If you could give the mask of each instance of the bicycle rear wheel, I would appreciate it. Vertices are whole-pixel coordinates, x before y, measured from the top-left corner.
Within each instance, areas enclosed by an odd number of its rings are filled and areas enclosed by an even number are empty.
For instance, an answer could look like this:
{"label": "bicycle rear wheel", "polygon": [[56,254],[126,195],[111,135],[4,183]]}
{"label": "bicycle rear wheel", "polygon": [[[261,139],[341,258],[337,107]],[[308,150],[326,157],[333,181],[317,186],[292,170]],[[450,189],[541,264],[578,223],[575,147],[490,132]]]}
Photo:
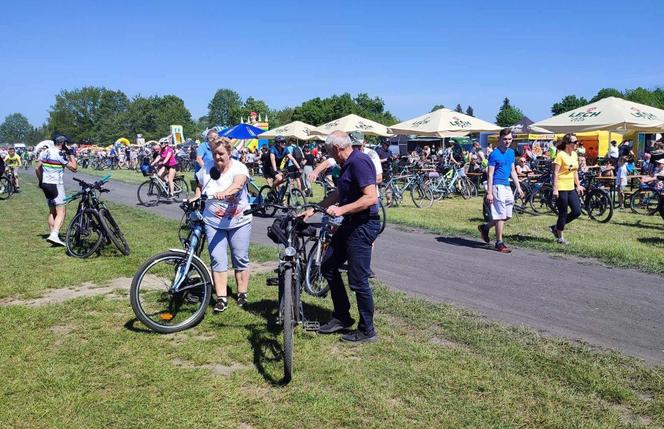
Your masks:
{"label": "bicycle rear wheel", "polygon": [[259,194],[259,199],[262,203],[266,205],[263,209],[259,211],[259,214],[264,215],[268,217],[273,217],[276,212],[276,208],[269,204],[278,204],[277,195],[269,185],[265,185],[260,188]]}
{"label": "bicycle rear wheel", "polygon": [[148,180],[140,185],[137,191],[137,197],[141,205],[146,206],[152,206],[156,205],[159,201],[159,197],[160,191],[158,187],[152,180]]}
{"label": "bicycle rear wheel", "polygon": [[590,218],[601,223],[606,223],[612,218],[613,210],[611,200],[606,192],[596,189],[590,192],[586,199],[584,206]]}
{"label": "bicycle rear wheel", "polygon": [[551,185],[545,184],[535,192],[531,195],[529,203],[533,211],[537,213],[542,214],[554,211],[554,206],[553,202],[552,189]]}
{"label": "bicycle rear wheel", "polygon": [[383,201],[380,197],[378,200],[378,214],[380,218],[380,228],[378,234],[380,234],[384,231],[386,224],[387,216],[387,212]]}
{"label": "bicycle rear wheel", "polygon": [[82,211],[77,213],[68,226],[65,240],[67,252],[72,256],[83,259],[88,257],[97,251],[102,243],[104,237],[102,227],[96,214],[91,211]]}
{"label": "bicycle rear wheel", "polygon": [[107,208],[103,208],[99,210],[100,221],[108,237],[119,251],[125,256],[129,255],[130,251],[128,244],[120,228]]}
{"label": "bicycle rear wheel", "polygon": [[293,340],[295,324],[293,301],[293,272],[292,268],[285,268],[282,275],[283,290],[281,304],[281,312],[283,324],[283,336],[284,346],[283,350],[284,364],[284,381],[288,382],[292,379],[293,369]]}
{"label": "bicycle rear wheel", "polygon": [[657,212],[658,202],[658,194],[651,190],[645,189],[641,189],[632,194],[630,201],[630,205],[631,211],[637,214],[648,215],[652,215]]}
{"label": "bicycle rear wheel", "polygon": [[327,244],[318,240],[311,250],[308,257],[305,274],[304,288],[307,293],[313,296],[320,297],[324,297],[330,289],[327,281],[322,275],[321,268],[321,264],[327,248]]}
{"label": "bicycle rear wheel", "polygon": [[[174,184],[176,187],[176,192],[180,198],[184,199],[188,198],[190,194],[189,190],[189,186],[187,182],[184,178],[179,177],[174,179]],[[180,192],[178,193],[177,191],[179,187]]]}
{"label": "bicycle rear wheel", "polygon": [[[136,317],[146,326],[154,331],[162,333],[171,333],[181,331],[194,326],[202,320],[212,295],[212,280],[208,271],[204,264],[196,258],[192,259],[189,269],[185,272],[187,259],[187,253],[170,251],[155,255],[143,264],[133,278],[130,290],[130,303]],[[171,287],[178,278],[184,279],[177,292],[172,291]]]}

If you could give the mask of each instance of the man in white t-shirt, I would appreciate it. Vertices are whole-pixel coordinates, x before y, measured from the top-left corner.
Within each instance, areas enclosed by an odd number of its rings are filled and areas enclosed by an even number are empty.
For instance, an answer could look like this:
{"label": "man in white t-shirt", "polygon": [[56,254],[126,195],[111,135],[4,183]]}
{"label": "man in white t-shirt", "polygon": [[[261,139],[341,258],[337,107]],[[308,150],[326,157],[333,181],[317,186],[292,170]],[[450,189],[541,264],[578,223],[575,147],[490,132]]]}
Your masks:
{"label": "man in white t-shirt", "polygon": [[60,135],[54,139],[54,147],[48,148],[41,153],[35,168],[40,187],[44,192],[49,208],[48,224],[50,230],[50,234],[47,241],[55,245],[62,246],[66,244],[59,239],[59,231],[64,221],[66,214],[64,181],[63,180],[65,167],[73,172],[77,172],[77,165],[76,158],[67,147],[69,140],[66,136]]}

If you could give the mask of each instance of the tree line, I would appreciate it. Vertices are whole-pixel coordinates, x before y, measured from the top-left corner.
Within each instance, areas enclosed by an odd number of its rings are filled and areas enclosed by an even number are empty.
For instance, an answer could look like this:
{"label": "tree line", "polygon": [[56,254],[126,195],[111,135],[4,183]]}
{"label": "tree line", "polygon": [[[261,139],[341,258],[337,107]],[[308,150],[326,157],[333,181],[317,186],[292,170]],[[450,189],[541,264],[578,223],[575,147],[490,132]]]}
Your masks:
{"label": "tree line", "polygon": [[[216,125],[230,126],[240,122],[241,118],[247,118],[252,111],[268,116],[271,129],[296,120],[315,125],[319,125],[352,113],[386,125],[393,125],[399,121],[386,107],[381,97],[372,97],[363,92],[354,96],[348,93],[322,98],[318,97],[305,101],[298,106],[273,109],[264,101],[250,96],[244,99],[233,89],[218,89],[209,102],[207,115],[194,119],[182,99],[174,95],[154,96],[145,97],[140,95],[130,98],[121,91],[111,90],[104,87],[85,87],[78,89],[60,91],[50,109],[46,124],[34,127],[22,113],[9,114],[0,125],[0,144],[22,142],[32,145],[56,133],[63,133],[76,142],[108,145],[120,137],[134,138],[139,133],[147,140],[157,139],[168,134],[172,124],[182,125],[187,136],[195,138],[204,130]],[[554,115],[566,112],[608,96],[620,97],[639,103],[664,109],[664,88],[651,90],[640,88],[622,91],[611,88],[603,88],[589,100],[582,96],[568,95],[552,105],[551,111]],[[505,97],[495,119],[496,124],[503,127],[511,126],[519,122],[525,115]],[[474,109],[470,105],[464,110],[461,104],[457,104],[454,111],[474,116]],[[431,111],[443,108],[443,104],[436,104]]]}

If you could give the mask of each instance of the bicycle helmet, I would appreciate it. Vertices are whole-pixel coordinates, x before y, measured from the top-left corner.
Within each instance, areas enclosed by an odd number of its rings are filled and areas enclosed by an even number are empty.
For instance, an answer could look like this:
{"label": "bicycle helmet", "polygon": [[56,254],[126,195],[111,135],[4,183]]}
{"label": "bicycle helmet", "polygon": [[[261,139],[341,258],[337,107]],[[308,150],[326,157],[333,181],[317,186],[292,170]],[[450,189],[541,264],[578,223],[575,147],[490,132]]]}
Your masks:
{"label": "bicycle helmet", "polygon": [[55,134],[53,137],[53,141],[54,141],[56,145],[63,144],[63,143],[66,144],[70,143],[70,139],[66,136],[61,134]]}
{"label": "bicycle helmet", "polygon": [[284,136],[278,135],[280,136],[276,136],[274,140],[276,144],[282,144],[280,143],[286,144],[286,138]]}

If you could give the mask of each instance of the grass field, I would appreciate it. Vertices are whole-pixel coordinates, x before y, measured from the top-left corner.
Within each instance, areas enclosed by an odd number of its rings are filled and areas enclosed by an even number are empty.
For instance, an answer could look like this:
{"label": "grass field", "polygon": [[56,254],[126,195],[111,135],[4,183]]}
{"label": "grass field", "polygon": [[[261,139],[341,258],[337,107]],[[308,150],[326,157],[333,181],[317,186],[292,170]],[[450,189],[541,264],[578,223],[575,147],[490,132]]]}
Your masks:
{"label": "grass field", "polygon": [[[0,260],[4,269],[0,282],[2,330],[0,345],[1,398],[0,427],[27,428],[228,427],[407,427],[446,428],[469,427],[596,428],[661,427],[664,423],[664,368],[649,368],[639,361],[611,352],[599,352],[581,344],[543,337],[527,329],[505,327],[447,305],[434,304],[376,287],[378,343],[357,347],[341,344],[337,337],[298,332],[295,338],[295,376],[291,383],[282,387],[281,336],[275,324],[276,289],[264,286],[264,275],[253,276],[250,288],[250,305],[243,311],[233,304],[223,315],[208,315],[198,327],[175,335],[150,334],[135,321],[124,289],[108,295],[72,299],[61,303],[32,306],[7,300],[26,298],[90,281],[100,286],[132,276],[138,265],[150,254],[177,244],[175,223],[138,210],[111,205],[132,247],[132,257],[122,257],[109,249],[96,258],[82,261],[64,256],[63,250],[49,247],[42,238],[46,213],[40,192],[27,185],[24,192],[0,203],[1,232]],[[324,320],[330,315],[329,299],[307,298],[305,309],[309,317]],[[273,249],[251,248],[254,260],[274,259]]]}
{"label": "grass field", "polygon": [[[115,180],[130,183],[140,184],[148,180],[141,173],[134,170],[126,170],[122,169],[116,170],[98,170],[91,168],[79,168],[79,172],[90,175],[102,177],[108,175],[109,175]],[[177,174],[183,174],[188,184],[193,178],[193,172],[185,172]]]}

